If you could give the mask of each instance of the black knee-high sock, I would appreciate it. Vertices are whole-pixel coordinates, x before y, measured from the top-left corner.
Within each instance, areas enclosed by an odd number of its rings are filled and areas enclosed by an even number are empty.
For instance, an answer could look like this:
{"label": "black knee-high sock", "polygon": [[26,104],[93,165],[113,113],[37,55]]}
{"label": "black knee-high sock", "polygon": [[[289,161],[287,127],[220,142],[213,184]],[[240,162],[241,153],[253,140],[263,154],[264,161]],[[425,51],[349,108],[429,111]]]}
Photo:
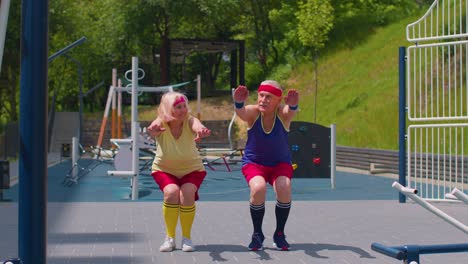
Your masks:
{"label": "black knee-high sock", "polygon": [[260,205],[256,205],[250,204],[250,212],[252,220],[254,230],[254,234],[256,231],[256,233],[263,234],[262,229],[262,225],[263,219],[265,212],[265,205],[264,203]]}
{"label": "black knee-high sock", "polygon": [[277,225],[275,233],[279,232],[284,233],[284,228],[289,215],[290,210],[291,206],[291,202],[286,203],[282,203],[278,201],[277,201],[275,209],[275,212]]}

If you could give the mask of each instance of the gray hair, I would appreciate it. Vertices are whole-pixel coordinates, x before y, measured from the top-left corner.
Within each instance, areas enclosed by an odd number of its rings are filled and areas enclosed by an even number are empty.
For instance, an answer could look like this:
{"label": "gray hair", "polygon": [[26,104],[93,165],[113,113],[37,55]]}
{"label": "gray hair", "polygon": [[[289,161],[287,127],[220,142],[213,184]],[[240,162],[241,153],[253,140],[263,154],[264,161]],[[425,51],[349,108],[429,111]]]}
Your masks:
{"label": "gray hair", "polygon": [[260,85],[270,85],[275,87],[281,90],[283,90],[283,89],[277,81],[271,80],[267,80],[263,81]]}

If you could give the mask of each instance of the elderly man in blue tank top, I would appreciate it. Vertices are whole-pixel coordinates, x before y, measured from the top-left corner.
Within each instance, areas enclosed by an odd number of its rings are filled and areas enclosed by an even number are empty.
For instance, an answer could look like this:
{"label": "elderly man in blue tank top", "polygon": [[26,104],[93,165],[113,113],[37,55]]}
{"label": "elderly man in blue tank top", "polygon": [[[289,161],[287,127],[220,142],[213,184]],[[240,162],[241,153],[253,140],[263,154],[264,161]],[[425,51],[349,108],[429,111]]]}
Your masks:
{"label": "elderly man in blue tank top", "polygon": [[290,89],[284,97],[284,104],[282,104],[283,90],[276,81],[266,80],[261,83],[258,89],[258,96],[257,103],[253,105],[245,105],[245,101],[249,95],[248,89],[242,85],[236,88],[234,92],[235,109],[237,116],[248,124],[247,140],[242,161],[242,172],[250,188],[250,212],[253,224],[253,232],[251,241],[248,248],[253,251],[262,250],[265,237],[262,230],[263,218],[265,214],[265,206],[267,183],[272,184],[277,200],[275,208],[276,222],[276,229],[273,235],[273,246],[279,250],[289,250],[290,246],[286,239],[284,230],[291,206],[291,181],[293,170],[291,163],[291,153],[289,149],[288,138],[289,126],[298,109],[299,95],[295,89]]}

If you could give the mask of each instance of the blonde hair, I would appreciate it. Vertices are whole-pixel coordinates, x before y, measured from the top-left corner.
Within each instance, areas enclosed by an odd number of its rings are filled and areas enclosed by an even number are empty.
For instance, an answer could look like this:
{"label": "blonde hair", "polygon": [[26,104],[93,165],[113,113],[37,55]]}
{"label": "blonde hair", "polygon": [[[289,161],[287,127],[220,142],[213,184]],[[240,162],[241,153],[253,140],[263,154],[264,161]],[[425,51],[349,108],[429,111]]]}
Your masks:
{"label": "blonde hair", "polygon": [[158,114],[158,117],[161,118],[163,122],[169,122],[175,119],[173,116],[173,112],[174,106],[175,101],[182,97],[184,98],[184,102],[183,102],[186,106],[188,110],[190,113],[190,109],[188,103],[188,98],[183,94],[179,92],[168,92],[162,95],[161,99],[160,104],[157,110]]}

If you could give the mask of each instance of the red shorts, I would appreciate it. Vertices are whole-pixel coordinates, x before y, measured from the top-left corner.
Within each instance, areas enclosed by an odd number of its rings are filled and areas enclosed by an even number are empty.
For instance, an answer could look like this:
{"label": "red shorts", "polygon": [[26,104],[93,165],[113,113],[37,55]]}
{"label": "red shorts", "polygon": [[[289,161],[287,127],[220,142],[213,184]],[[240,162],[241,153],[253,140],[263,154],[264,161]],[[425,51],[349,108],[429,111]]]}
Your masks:
{"label": "red shorts", "polygon": [[285,176],[291,179],[293,174],[293,170],[292,165],[288,163],[283,162],[273,166],[265,166],[253,163],[246,164],[242,168],[242,172],[244,175],[247,182],[249,182],[253,177],[257,176],[261,176],[266,179],[264,181],[268,182],[271,186],[279,176]]}
{"label": "red shorts", "polygon": [[195,193],[195,200],[199,200],[198,190],[206,175],[206,171],[194,171],[186,175],[181,178],[178,178],[171,174],[161,171],[153,171],[151,175],[152,175],[155,181],[159,186],[160,190],[163,191],[164,187],[170,184],[175,184],[179,187],[186,183],[192,183],[197,187],[197,191]]}

